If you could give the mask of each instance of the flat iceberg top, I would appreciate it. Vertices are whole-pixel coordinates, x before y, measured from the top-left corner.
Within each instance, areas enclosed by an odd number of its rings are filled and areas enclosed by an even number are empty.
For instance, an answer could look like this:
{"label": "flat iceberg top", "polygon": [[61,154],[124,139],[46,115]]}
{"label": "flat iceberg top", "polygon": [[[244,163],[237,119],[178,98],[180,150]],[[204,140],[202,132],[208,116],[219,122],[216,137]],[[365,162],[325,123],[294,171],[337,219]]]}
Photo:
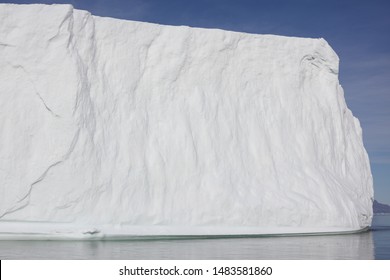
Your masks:
{"label": "flat iceberg top", "polygon": [[108,233],[131,235],[188,234],[254,234],[293,233],[359,230],[371,225],[373,188],[368,157],[363,145],[360,124],[347,107],[338,80],[338,57],[325,40],[250,34],[211,29],[170,26],[97,17],[68,5],[0,5],[0,236],[37,232],[51,234],[78,231],[80,227]]}

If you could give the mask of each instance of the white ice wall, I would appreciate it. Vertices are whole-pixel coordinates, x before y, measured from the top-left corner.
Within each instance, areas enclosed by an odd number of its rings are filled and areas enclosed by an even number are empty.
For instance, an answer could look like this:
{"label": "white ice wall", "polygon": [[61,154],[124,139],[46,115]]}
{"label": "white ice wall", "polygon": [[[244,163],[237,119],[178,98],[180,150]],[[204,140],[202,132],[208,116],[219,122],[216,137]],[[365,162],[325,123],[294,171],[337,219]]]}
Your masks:
{"label": "white ice wall", "polygon": [[160,228],[167,234],[261,233],[354,230],[366,227],[371,223],[373,190],[369,161],[362,142],[362,133],[359,122],[347,107],[338,80],[338,57],[325,40],[248,34],[217,30],[167,26],[91,16],[87,11],[74,10],[70,5],[0,5],[0,232],[8,232],[16,222],[18,226],[14,231],[43,231],[43,225],[51,224],[45,230],[60,232],[81,226],[138,234],[158,234]]}

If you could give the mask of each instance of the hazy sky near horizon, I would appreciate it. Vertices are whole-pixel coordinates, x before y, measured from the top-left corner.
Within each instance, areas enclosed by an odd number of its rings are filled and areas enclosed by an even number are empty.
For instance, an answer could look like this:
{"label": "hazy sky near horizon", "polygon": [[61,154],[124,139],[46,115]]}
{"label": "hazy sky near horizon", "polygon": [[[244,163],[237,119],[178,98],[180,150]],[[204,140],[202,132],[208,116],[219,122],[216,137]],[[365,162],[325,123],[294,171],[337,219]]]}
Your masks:
{"label": "hazy sky near horizon", "polygon": [[344,89],[347,105],[359,119],[363,128],[364,142],[370,158],[374,180],[376,200],[390,204],[390,0],[345,0],[330,0],[324,1],[318,0],[194,0],[190,1],[180,0],[89,0],[80,1],[74,0],[53,1],[39,0],[33,1],[23,0],[7,1],[17,3],[68,3],[79,9],[87,10],[95,15],[173,25],[186,25],[195,27],[216,28],[243,32],[303,37],[322,38],[326,39],[340,57],[340,82]]}

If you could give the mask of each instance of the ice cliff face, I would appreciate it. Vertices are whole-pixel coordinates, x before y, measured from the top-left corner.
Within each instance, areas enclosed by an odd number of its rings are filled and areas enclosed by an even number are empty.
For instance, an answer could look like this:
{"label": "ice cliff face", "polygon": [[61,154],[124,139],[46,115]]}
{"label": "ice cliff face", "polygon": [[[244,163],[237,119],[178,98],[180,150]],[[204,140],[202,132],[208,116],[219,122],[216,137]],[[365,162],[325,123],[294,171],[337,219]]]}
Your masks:
{"label": "ice cliff face", "polygon": [[88,234],[118,232],[125,234],[229,234],[357,230],[371,224],[373,189],[369,161],[362,142],[362,132],[358,121],[347,107],[338,80],[338,57],[323,39],[292,38],[268,35],[255,35],[216,30],[168,26],[98,17],[65,5],[0,5],[0,232],[72,233],[77,228],[88,228]]}

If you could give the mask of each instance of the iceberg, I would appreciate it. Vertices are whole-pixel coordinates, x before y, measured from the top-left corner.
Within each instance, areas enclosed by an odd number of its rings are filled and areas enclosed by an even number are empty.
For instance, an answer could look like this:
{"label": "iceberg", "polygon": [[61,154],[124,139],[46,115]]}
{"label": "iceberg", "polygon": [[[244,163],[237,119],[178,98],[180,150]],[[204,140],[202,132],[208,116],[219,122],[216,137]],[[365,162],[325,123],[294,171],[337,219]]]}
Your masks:
{"label": "iceberg", "polygon": [[267,35],[248,34],[221,30],[162,25],[94,16],[87,11],[77,10],[70,5],[22,5],[0,4],[0,239],[59,239],[63,238],[90,239],[174,236],[245,235],[352,232],[370,227],[372,217],[373,185],[368,156],[364,148],[360,124],[347,107],[338,78],[339,58],[325,40]]}

